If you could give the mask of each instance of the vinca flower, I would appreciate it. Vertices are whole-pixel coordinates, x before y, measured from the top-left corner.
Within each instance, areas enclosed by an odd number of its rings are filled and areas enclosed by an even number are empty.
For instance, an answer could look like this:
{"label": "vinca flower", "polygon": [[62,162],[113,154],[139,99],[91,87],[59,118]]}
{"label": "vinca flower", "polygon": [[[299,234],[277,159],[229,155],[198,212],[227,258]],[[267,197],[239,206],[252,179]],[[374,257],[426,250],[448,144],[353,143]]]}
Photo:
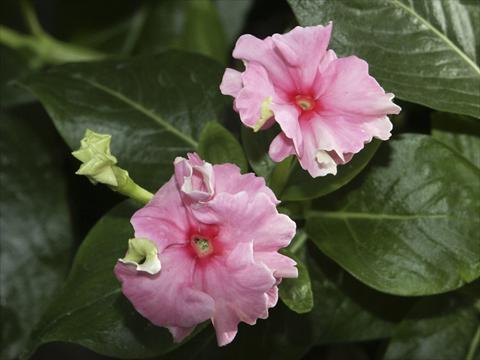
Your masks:
{"label": "vinca flower", "polygon": [[368,64],[355,56],[338,58],[333,50],[327,50],[332,28],[331,23],[326,26],[298,27],[283,35],[275,34],[262,40],[250,35],[244,35],[239,38],[233,52],[233,58],[244,60],[245,68],[244,73],[231,69],[226,70],[220,88],[223,94],[235,97],[234,106],[243,124],[256,131],[266,129],[276,122],[282,130],[272,142],[269,149],[269,156],[277,163],[293,153],[297,156],[302,167],[313,177],[336,174],[338,164],[345,164],[373,138],[387,140],[391,135],[392,125],[387,115],[400,113],[400,108],[392,102],[394,95],[386,92],[368,72]]}
{"label": "vinca flower", "polygon": [[177,343],[190,334],[197,324],[210,319],[215,329],[219,346],[231,343],[236,334],[239,321],[254,325],[258,318],[264,319],[268,317],[268,309],[276,305],[278,298],[278,285],[282,278],[298,277],[296,262],[277,251],[289,245],[295,233],[296,225],[288,216],[278,213],[276,207],[278,200],[262,179],[252,174],[240,174],[239,168],[233,164],[212,165],[203,161],[195,154],[189,154],[188,159],[180,158],[175,159],[175,175],[157,192],[149,203],[133,215],[131,222],[135,230],[135,239],[129,240],[130,247],[126,257],[118,262],[115,268],[115,274],[122,284],[122,291],[137,310],[154,324],[168,328]]}

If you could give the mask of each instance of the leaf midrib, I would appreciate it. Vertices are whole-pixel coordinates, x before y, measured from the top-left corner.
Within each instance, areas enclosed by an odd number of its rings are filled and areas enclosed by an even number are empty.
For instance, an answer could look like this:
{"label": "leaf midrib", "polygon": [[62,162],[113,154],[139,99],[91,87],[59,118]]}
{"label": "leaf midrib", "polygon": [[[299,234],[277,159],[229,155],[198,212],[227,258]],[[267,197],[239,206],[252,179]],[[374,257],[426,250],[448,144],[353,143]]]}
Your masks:
{"label": "leaf midrib", "polygon": [[412,15],[425,25],[427,28],[435,34],[451,48],[455,52],[468,64],[473,68],[476,73],[480,76],[480,69],[476,63],[471,59],[456,45],[444,34],[432,25],[432,24],[419,14],[412,8],[404,4],[398,0],[386,0],[395,5],[406,11]]}
{"label": "leaf midrib", "polygon": [[121,101],[142,113],[173,134],[185,142],[196,148],[198,145],[197,141],[186,135],[177,129],[161,117],[156,114],[152,111],[146,108],[142,105],[129,98],[123,94],[109,87],[92,80],[83,78],[75,78],[82,81],[100,90]]}
{"label": "leaf midrib", "polygon": [[308,217],[314,216],[318,216],[327,218],[348,219],[359,219],[382,220],[410,220],[426,218],[431,219],[439,219],[454,218],[446,214],[406,214],[370,213],[356,212],[334,211],[312,211],[308,212]]}

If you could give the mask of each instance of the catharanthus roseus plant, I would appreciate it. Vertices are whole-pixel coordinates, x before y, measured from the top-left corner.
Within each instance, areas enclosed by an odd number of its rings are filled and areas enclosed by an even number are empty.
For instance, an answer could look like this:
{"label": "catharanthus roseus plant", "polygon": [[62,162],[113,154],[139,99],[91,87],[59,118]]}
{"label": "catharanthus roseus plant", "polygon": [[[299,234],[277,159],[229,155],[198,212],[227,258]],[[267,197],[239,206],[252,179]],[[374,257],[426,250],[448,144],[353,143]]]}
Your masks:
{"label": "catharanthus roseus plant", "polygon": [[293,153],[297,156],[302,167],[314,177],[337,173],[337,164],[345,164],[374,137],[385,140],[391,136],[392,125],[387,115],[400,113],[400,108],[392,102],[393,94],[386,93],[368,72],[368,64],[355,56],[338,58],[333,50],[327,50],[332,29],[332,22],[326,26],[298,27],[283,35],[275,34],[262,40],[250,35],[243,35],[238,39],[232,57],[245,61],[245,71],[241,73],[232,69],[226,69],[221,86],[222,93],[235,97],[234,105],[243,124],[257,131],[268,128],[275,122],[280,125],[281,132],[270,145],[269,155],[277,163]]}
{"label": "catharanthus roseus plant", "polygon": [[[0,276],[1,360],[59,357],[98,358],[91,351],[110,358],[170,360],[175,359],[273,359],[292,360],[334,358],[377,360],[420,359],[477,360],[480,353],[480,243],[478,238],[480,206],[480,98],[479,35],[480,2],[476,0],[172,0],[121,2],[62,2],[62,6],[26,0],[7,1],[1,12],[10,24],[0,24]],[[54,29],[59,41],[43,29]]]}
{"label": "catharanthus roseus plant", "polygon": [[131,221],[137,238],[130,240],[129,253],[116,265],[115,274],[122,283],[122,291],[141,314],[156,325],[168,328],[178,343],[192,332],[195,326],[206,320],[211,320],[216,332],[218,344],[222,346],[231,342],[236,335],[239,322],[253,324],[268,317],[268,309],[275,306],[278,300],[278,285],[282,279],[298,277],[295,261],[277,252],[289,244],[295,233],[295,223],[286,216],[277,212],[276,207],[278,200],[262,179],[252,174],[240,174],[239,168],[233,164],[212,165],[202,160],[195,154],[189,154],[188,159],[180,158],[175,159],[175,175],[159,190],[148,204],[134,214]]}

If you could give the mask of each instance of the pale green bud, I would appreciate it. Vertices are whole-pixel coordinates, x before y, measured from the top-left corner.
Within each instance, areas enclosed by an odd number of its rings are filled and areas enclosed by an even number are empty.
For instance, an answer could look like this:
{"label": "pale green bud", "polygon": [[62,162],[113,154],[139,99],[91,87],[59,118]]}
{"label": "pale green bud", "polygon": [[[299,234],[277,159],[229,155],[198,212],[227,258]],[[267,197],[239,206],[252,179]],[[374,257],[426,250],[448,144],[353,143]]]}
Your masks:
{"label": "pale green bud", "polygon": [[83,163],[75,174],[87,176],[94,184],[101,183],[113,186],[118,186],[118,181],[113,168],[117,161],[117,159],[111,154],[110,149],[111,136],[106,134],[99,134],[87,129],[84,137],[81,141],[80,149],[71,153],[74,157],[83,162]]}

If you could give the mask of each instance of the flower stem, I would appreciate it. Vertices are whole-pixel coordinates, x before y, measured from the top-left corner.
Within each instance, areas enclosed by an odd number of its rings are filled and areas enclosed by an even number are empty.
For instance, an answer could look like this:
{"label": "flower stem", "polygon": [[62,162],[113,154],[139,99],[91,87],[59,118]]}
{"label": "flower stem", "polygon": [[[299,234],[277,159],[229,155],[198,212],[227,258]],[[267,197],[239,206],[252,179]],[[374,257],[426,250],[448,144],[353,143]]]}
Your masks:
{"label": "flower stem", "polygon": [[34,36],[39,37],[48,36],[43,29],[40,24],[37,17],[33,6],[30,1],[26,0],[21,0],[20,3],[21,11],[24,18],[25,22],[28,27],[30,31]]}
{"label": "flower stem", "polygon": [[23,34],[5,26],[0,26],[0,44],[16,50],[20,50],[27,51],[35,55],[30,62],[32,67],[40,67],[46,63],[53,64],[57,64],[67,62],[88,61],[101,59],[107,56],[95,50],[84,47],[74,45],[57,40],[44,31],[38,20],[34,10],[29,1],[21,1],[22,12],[26,23],[32,35]]}
{"label": "flower stem", "polygon": [[154,195],[137,184],[129,177],[128,177],[127,181],[123,184],[122,184],[117,187],[112,187],[112,189],[143,204],[147,204],[153,197]]}
{"label": "flower stem", "polygon": [[294,254],[296,254],[300,248],[301,249],[303,247],[307,239],[307,234],[303,231],[299,231],[294,239],[294,240],[290,248],[290,252]]}
{"label": "flower stem", "polygon": [[472,341],[469,348],[468,352],[465,359],[468,360],[474,360],[475,356],[476,353],[480,345],[480,326],[478,326]]}

